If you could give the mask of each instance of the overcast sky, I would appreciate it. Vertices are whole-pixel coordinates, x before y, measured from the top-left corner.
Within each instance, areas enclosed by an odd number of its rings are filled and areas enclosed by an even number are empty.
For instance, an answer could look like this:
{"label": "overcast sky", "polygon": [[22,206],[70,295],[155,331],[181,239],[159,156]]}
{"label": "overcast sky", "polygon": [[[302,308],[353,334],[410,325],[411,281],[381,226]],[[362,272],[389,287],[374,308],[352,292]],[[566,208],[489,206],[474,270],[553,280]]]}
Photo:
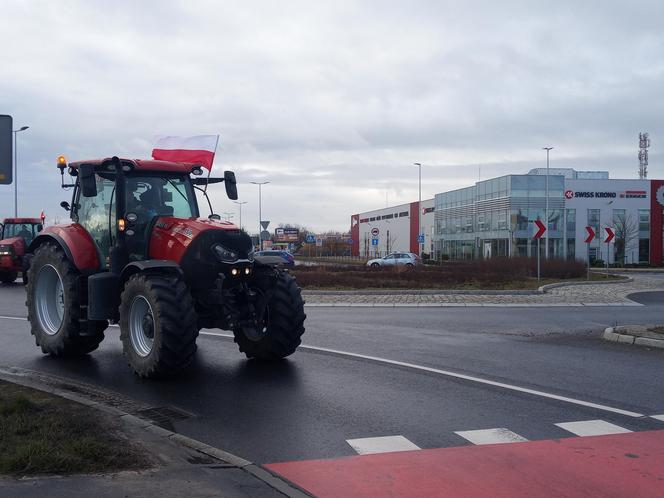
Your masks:
{"label": "overcast sky", "polygon": [[[71,160],[111,156],[149,158],[154,135],[220,134],[220,143],[213,172],[236,171],[244,225],[254,230],[258,223],[258,191],[249,181],[271,181],[263,190],[263,218],[277,223],[296,223],[318,230],[348,230],[351,214],[383,206],[417,200],[417,169],[412,162],[422,162],[423,198],[477,181],[507,173],[525,173],[532,167],[545,166],[544,146],[553,146],[551,166],[609,170],[612,178],[637,178],[638,131],[651,132],[650,178],[664,178],[664,3],[657,1],[467,1],[335,2],[167,1],[2,1],[0,18],[0,113],[13,115],[15,128],[29,124],[30,129],[19,134],[19,215],[38,215],[43,208],[50,219],[67,217],[57,204],[70,195],[61,191],[54,159],[61,153]],[[0,217],[13,215],[13,186],[0,186]],[[221,213],[238,211],[220,187],[212,190],[215,209]]]}

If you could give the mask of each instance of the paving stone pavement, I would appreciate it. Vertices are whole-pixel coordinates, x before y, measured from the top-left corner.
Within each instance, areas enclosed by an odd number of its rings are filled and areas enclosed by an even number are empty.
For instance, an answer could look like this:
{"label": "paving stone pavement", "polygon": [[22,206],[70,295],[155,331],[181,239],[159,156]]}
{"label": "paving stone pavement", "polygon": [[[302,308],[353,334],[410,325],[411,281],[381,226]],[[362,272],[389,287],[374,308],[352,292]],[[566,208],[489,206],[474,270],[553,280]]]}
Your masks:
{"label": "paving stone pavement", "polygon": [[436,306],[641,306],[625,297],[635,292],[664,291],[664,279],[651,275],[640,275],[630,274],[632,281],[611,283],[572,285],[551,289],[544,293],[523,295],[515,294],[475,294],[410,294],[402,292],[385,295],[355,294],[310,294],[303,290],[306,306],[356,306],[361,307]]}

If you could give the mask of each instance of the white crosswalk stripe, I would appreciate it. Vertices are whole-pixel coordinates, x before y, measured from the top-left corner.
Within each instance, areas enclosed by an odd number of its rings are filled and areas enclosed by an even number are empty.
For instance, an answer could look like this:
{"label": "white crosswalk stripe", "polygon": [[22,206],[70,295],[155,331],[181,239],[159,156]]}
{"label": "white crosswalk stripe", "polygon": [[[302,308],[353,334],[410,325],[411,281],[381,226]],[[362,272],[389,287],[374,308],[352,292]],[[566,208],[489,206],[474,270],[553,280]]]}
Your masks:
{"label": "white crosswalk stripe", "polygon": [[524,442],[529,440],[505,428],[494,428],[492,429],[461,431],[455,431],[456,434],[476,445],[495,444],[519,442]]}
{"label": "white crosswalk stripe", "polygon": [[657,420],[664,421],[664,414],[660,415],[652,415],[651,418],[653,418]]}
{"label": "white crosswalk stripe", "polygon": [[403,436],[399,435],[395,436],[373,437],[366,438],[352,439],[345,440],[359,455],[382,453],[404,451],[419,450],[419,447]]}
{"label": "white crosswalk stripe", "polygon": [[556,423],[555,425],[578,436],[594,436],[626,433],[630,433],[631,431],[620,426],[601,420],[588,420],[582,421],[560,423]]}

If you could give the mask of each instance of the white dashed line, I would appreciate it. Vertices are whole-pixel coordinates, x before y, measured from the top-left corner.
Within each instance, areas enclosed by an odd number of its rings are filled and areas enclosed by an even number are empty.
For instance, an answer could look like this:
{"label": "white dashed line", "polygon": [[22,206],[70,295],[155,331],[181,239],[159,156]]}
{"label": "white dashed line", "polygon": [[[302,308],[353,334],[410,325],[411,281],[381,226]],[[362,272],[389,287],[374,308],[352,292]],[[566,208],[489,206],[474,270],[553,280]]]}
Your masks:
{"label": "white dashed line", "polygon": [[476,445],[497,444],[519,442],[525,442],[529,440],[505,428],[495,428],[493,429],[461,431],[455,431],[456,434]]}
{"label": "white dashed line", "polygon": [[651,418],[653,418],[657,420],[662,421],[664,422],[664,414],[660,415],[652,415]]}
{"label": "white dashed line", "polygon": [[596,436],[613,434],[630,433],[632,431],[611,423],[601,420],[589,420],[584,421],[557,423],[555,425],[578,436]]}
{"label": "white dashed line", "polygon": [[398,435],[396,436],[372,437],[368,438],[352,439],[345,440],[359,455],[393,452],[419,450],[419,447],[403,436]]}

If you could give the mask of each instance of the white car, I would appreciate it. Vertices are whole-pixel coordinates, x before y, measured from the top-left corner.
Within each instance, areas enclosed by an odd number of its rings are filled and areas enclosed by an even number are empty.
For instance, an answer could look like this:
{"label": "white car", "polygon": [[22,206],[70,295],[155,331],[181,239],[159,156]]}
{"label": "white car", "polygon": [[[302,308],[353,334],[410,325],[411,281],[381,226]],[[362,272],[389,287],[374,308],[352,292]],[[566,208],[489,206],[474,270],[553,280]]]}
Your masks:
{"label": "white car", "polygon": [[413,267],[420,264],[420,260],[419,256],[413,253],[392,253],[382,258],[372,259],[367,262],[366,265],[371,268],[377,268],[387,266],[400,266]]}

